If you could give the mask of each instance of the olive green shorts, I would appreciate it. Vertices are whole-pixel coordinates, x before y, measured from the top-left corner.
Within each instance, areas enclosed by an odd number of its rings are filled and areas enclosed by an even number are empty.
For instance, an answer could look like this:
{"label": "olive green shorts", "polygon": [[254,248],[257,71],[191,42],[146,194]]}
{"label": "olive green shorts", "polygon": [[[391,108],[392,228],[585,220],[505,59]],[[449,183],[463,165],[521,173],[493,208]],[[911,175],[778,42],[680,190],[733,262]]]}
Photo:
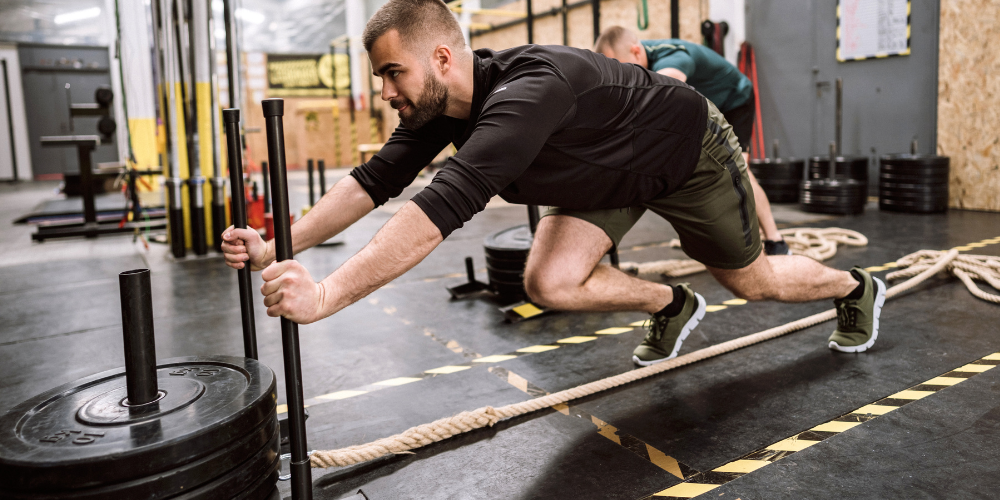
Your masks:
{"label": "olive green shorts", "polygon": [[708,102],[709,117],[699,160],[691,176],[681,188],[667,196],[648,202],[636,207],[582,211],[551,207],[543,216],[564,215],[581,219],[600,227],[610,237],[616,249],[624,236],[648,209],[670,222],[679,235],[683,250],[692,258],[710,267],[725,269],[738,269],[746,267],[758,257],[762,249],[753,193],[737,137],[716,107]]}

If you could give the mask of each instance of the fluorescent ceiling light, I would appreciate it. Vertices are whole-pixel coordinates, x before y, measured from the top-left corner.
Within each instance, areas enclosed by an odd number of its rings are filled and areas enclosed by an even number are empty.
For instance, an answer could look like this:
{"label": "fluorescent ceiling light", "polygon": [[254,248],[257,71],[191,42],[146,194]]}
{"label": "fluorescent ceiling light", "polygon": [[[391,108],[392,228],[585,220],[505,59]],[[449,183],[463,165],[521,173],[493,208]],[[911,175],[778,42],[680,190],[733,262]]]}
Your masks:
{"label": "fluorescent ceiling light", "polygon": [[54,19],[55,24],[59,25],[73,22],[97,17],[100,15],[101,11],[100,7],[95,7],[87,9],[56,15]]}
{"label": "fluorescent ceiling light", "polygon": [[265,21],[265,16],[259,12],[253,11],[243,8],[236,9],[235,16],[244,21],[254,24],[259,24]]}

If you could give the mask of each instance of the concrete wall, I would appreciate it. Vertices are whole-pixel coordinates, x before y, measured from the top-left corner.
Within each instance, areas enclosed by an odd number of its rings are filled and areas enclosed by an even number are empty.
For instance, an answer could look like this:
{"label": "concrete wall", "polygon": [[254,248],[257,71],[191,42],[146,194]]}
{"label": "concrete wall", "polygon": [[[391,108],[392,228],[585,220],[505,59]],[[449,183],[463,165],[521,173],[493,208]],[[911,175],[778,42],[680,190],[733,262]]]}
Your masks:
{"label": "concrete wall", "polygon": [[[16,153],[18,180],[30,180],[32,176],[31,156],[20,70],[20,62],[16,45],[0,45],[0,59],[6,60],[7,66],[11,112],[14,128],[14,149]],[[0,180],[13,179],[13,165],[11,161],[10,140],[10,132],[8,126],[8,114],[5,99],[2,93],[3,82],[0,82]]]}

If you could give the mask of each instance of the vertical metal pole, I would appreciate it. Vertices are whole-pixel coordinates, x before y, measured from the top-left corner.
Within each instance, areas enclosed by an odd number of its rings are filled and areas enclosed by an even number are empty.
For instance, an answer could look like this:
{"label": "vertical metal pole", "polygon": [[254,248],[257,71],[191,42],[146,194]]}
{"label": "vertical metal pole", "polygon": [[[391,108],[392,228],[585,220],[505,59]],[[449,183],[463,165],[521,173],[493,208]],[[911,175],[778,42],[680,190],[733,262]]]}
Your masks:
{"label": "vertical metal pole", "polygon": [[[225,109],[223,113],[225,131],[226,135],[231,192],[233,226],[243,229],[247,228],[247,216],[243,172],[242,147],[240,137],[240,109]],[[238,270],[238,277],[243,333],[245,357],[254,359],[258,358],[253,309],[251,274],[249,262],[243,268]]]}
{"label": "vertical metal pole", "polygon": [[680,18],[679,7],[679,0],[670,0],[670,15],[671,37],[676,39],[680,37],[680,23],[679,16]]}
{"label": "vertical metal pole", "polygon": [[15,131],[11,107],[8,71],[6,59],[0,59],[0,65],[2,65],[7,115],[11,153],[12,167],[12,177],[14,181],[18,181],[18,175],[15,136]]}
{"label": "vertical metal pole", "polygon": [[325,166],[325,162],[323,159],[319,159],[317,163],[318,171],[319,182],[320,192],[320,199],[325,195],[326,191]]}
{"label": "vertical metal pole", "polygon": [[[81,196],[83,200],[84,212],[84,220],[86,226],[97,226],[92,170],[92,153],[96,147],[96,144],[90,143],[85,144],[77,144],[78,159],[81,183]],[[95,233],[87,236],[98,236]]]}
{"label": "vertical metal pole", "polygon": [[[197,255],[205,255],[208,250],[204,200],[204,186],[207,180],[201,175],[200,158],[200,145],[198,125],[197,78],[196,36],[194,31],[198,28],[193,21],[192,4],[189,0],[178,0],[177,27],[179,48],[184,40],[182,36],[186,34],[187,51],[178,50],[182,76],[186,71],[188,78],[182,78],[182,82],[186,80],[189,87],[185,95],[185,124],[187,144],[189,175],[188,179],[189,211],[193,251]],[[208,7],[203,2],[198,5]],[[185,64],[185,54],[188,58]]]}
{"label": "vertical metal pole", "polygon": [[536,231],[540,218],[539,209],[537,205],[528,205],[528,211],[529,227],[531,231],[532,235],[534,235]]}
{"label": "vertical metal pole", "polygon": [[842,154],[842,109],[843,105],[842,101],[843,95],[843,83],[842,78],[838,77],[836,81],[836,131],[835,129],[836,153],[838,156]]}
{"label": "vertical metal pole", "polygon": [[234,17],[233,0],[223,0],[224,8],[224,22],[226,41],[227,67],[229,106],[232,108],[240,108],[238,96],[238,58],[239,56],[236,45],[236,36],[234,22]]}
{"label": "vertical metal pole", "polygon": [[569,45],[568,34],[568,17],[567,0],[562,0],[561,3],[562,39],[562,43],[565,47]]}
{"label": "vertical metal pole", "polygon": [[309,195],[309,207],[311,208],[315,203],[314,175],[314,159],[308,159],[307,162],[308,191]]}
{"label": "vertical metal pole", "polygon": [[158,391],[156,368],[150,274],[149,269],[138,269],[119,273],[120,294],[125,355],[125,370],[128,404],[132,406],[147,404],[157,399]]}
{"label": "vertical metal pole", "polygon": [[593,37],[595,43],[600,35],[600,0],[592,0],[592,6],[593,28]]}
{"label": "vertical metal pole", "polygon": [[217,54],[214,30],[213,8],[207,5],[209,50],[210,94],[209,99],[212,121],[211,127],[213,156],[213,170],[212,187],[213,191],[212,214],[214,239],[213,246],[220,253],[222,240],[221,233],[227,225],[225,207],[225,188],[226,180],[221,171],[221,152],[219,124],[220,120],[218,97],[218,81],[216,56]]}
{"label": "vertical metal pole", "polygon": [[266,214],[271,213],[272,211],[270,188],[270,182],[268,178],[268,162],[262,161],[261,163],[262,175],[264,212]]}
{"label": "vertical metal pole", "polygon": [[[289,433],[292,457],[290,466],[292,495],[295,500],[312,500],[311,469],[307,449],[299,341],[297,324],[286,318],[281,318],[283,356],[285,372],[286,392],[289,420]],[[292,244],[290,230],[288,198],[283,135],[283,99],[266,99],[261,102],[265,118],[270,176],[272,185],[276,257],[277,261],[292,259]]]}
{"label": "vertical metal pole", "polygon": [[172,253],[175,258],[183,258],[186,254],[185,234],[182,204],[182,179],[178,178],[179,166],[179,156],[177,144],[177,124],[175,96],[176,89],[173,35],[169,27],[172,19],[172,4],[170,0],[158,0],[158,15],[159,27],[163,81],[163,90],[165,97],[165,114],[167,125],[167,138],[169,153],[166,183],[169,207],[168,213],[169,231]]}
{"label": "vertical metal pole", "polygon": [[533,28],[534,20],[532,4],[532,0],[526,0],[526,16],[527,36],[528,44],[534,44],[533,35]]}

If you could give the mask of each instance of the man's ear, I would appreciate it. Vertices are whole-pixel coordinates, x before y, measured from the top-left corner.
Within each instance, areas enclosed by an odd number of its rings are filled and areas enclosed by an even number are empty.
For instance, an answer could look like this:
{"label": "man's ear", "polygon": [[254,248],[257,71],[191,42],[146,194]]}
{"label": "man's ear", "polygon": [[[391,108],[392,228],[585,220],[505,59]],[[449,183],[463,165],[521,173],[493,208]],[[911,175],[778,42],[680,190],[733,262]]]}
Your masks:
{"label": "man's ear", "polygon": [[634,44],[630,46],[630,52],[638,61],[639,59],[640,52],[644,50],[644,49],[641,44]]}
{"label": "man's ear", "polygon": [[437,46],[434,50],[432,58],[433,64],[435,64],[440,73],[445,74],[449,70],[453,63],[453,56],[451,49],[448,45],[442,44]]}

